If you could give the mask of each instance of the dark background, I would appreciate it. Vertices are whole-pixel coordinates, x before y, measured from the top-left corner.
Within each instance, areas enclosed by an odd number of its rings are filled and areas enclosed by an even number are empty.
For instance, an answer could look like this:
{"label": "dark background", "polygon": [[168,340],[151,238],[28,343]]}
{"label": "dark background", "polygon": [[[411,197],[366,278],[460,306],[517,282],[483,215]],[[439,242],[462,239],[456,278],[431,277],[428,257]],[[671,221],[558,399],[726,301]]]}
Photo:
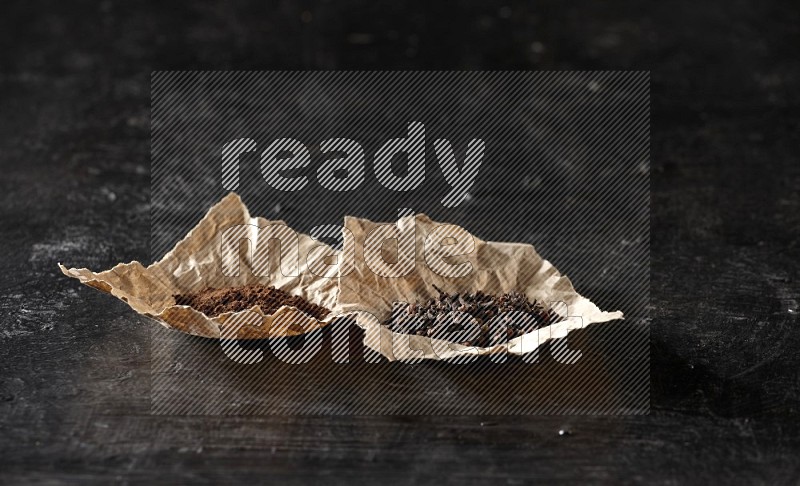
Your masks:
{"label": "dark background", "polygon": [[[798,264],[800,260],[799,64],[800,8],[793,2],[618,2],[463,3],[457,10],[449,4],[254,2],[197,2],[181,7],[159,2],[25,2],[5,3],[0,23],[0,156],[2,280],[0,284],[0,478],[6,482],[216,482],[243,479],[291,484],[318,480],[334,484],[361,481],[520,484],[529,479],[625,483],[738,483],[795,484],[800,476],[800,350]],[[56,261],[102,270],[120,261],[149,260],[149,82],[151,70],[168,69],[646,69],[652,72],[651,415],[630,417],[191,417],[150,415],[150,323],[133,315],[126,305],[60,276]]]}

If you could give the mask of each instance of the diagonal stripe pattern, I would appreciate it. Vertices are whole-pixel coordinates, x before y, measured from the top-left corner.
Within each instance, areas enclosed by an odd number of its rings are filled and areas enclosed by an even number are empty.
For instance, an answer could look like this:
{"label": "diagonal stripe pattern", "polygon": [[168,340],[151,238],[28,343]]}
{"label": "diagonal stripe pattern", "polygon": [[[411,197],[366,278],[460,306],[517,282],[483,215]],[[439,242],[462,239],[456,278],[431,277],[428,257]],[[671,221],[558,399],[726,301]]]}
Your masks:
{"label": "diagonal stripe pattern", "polygon": [[[215,342],[154,328],[152,344],[152,412],[159,414],[509,414],[642,414],[649,410],[649,72],[286,72],[154,72],[151,79],[152,167],[151,257],[159,259],[195,225],[209,207],[233,189],[241,195],[253,214],[284,222],[297,231],[321,234],[335,247],[342,247],[332,230],[348,214],[380,221],[395,221],[399,214],[426,213],[434,219],[461,226],[487,240],[530,242],[600,308],[624,310],[625,320],[574,331],[567,338],[550,341],[533,354],[504,360],[478,359],[460,363],[390,363],[362,348],[363,334],[347,318],[305,335],[271,341],[237,342],[233,334]],[[443,234],[459,241],[458,226],[443,227]],[[397,243],[397,256],[413,254],[413,249]],[[218,287],[227,286],[221,270]],[[464,271],[449,266],[440,272]],[[271,264],[256,256],[260,266]]]}

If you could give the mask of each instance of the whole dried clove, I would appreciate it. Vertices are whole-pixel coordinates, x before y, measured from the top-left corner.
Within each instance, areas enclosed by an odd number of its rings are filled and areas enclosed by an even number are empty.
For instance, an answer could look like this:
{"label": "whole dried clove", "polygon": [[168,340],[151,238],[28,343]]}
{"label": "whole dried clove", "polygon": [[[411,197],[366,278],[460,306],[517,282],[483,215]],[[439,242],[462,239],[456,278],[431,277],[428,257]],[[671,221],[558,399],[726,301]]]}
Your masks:
{"label": "whole dried clove", "polygon": [[[434,285],[434,289],[439,293],[438,297],[411,303],[396,303],[391,316],[385,324],[394,332],[426,336],[462,336],[469,335],[478,337],[459,343],[464,345],[486,347],[492,342],[491,332],[496,332],[501,337],[511,339],[549,325],[561,319],[554,311],[546,309],[538,300],[530,301],[525,294],[514,291],[498,295],[487,294],[481,291],[473,293],[458,293],[448,294]],[[502,318],[494,319],[501,314],[505,314]]]}

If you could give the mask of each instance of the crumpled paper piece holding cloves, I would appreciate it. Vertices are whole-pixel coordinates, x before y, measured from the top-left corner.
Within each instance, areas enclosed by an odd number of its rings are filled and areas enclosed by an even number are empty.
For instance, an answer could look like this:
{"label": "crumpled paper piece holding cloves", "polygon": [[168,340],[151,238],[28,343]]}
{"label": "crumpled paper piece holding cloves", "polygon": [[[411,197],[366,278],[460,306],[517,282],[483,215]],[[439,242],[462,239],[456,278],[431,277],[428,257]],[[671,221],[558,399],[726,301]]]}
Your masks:
{"label": "crumpled paper piece holding cloves", "polygon": [[[345,217],[344,254],[356,254],[353,267],[341,272],[337,305],[342,312],[354,314],[358,325],[365,329],[365,345],[390,360],[413,361],[421,359],[456,359],[471,355],[507,353],[520,355],[532,352],[549,339],[565,337],[570,331],[590,325],[623,318],[622,311],[606,312],[576,292],[570,280],[544,259],[529,244],[488,242],[479,239],[458,226],[435,222],[423,214],[402,217],[394,226],[353,217]],[[438,288],[445,292],[501,294],[516,291],[526,295],[529,299],[548,304],[561,315],[560,321],[502,343],[487,347],[465,346],[428,337],[392,332],[386,324],[396,303],[415,303],[438,297]],[[384,237],[394,238],[397,243],[393,254],[374,242]],[[379,236],[370,240],[372,234]]]}

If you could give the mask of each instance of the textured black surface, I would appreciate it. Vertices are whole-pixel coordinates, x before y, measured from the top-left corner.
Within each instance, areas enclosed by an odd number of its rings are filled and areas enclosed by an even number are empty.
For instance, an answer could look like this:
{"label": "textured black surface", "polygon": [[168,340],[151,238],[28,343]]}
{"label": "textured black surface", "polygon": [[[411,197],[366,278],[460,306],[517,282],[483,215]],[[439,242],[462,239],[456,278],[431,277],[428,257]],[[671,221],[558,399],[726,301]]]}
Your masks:
{"label": "textured black surface", "polygon": [[[797,60],[800,14],[795,2],[675,2],[646,9],[639,2],[582,2],[568,6],[556,1],[488,7],[475,3],[455,12],[444,6],[403,7],[396,1],[312,6],[303,2],[197,3],[179,10],[164,3],[52,2],[5,4],[0,31],[0,165],[3,268],[0,301],[0,479],[6,482],[136,482],[145,480],[215,482],[243,479],[293,484],[320,478],[327,483],[439,481],[519,484],[528,479],[628,483],[796,483],[800,475],[800,324],[798,320],[800,241],[800,65]],[[389,68],[441,68],[648,69],[652,71],[652,413],[643,417],[418,418],[170,417],[150,416],[150,323],[136,317],[124,304],[60,276],[55,262],[100,269],[121,261],[148,260],[149,75],[152,69]]]}

